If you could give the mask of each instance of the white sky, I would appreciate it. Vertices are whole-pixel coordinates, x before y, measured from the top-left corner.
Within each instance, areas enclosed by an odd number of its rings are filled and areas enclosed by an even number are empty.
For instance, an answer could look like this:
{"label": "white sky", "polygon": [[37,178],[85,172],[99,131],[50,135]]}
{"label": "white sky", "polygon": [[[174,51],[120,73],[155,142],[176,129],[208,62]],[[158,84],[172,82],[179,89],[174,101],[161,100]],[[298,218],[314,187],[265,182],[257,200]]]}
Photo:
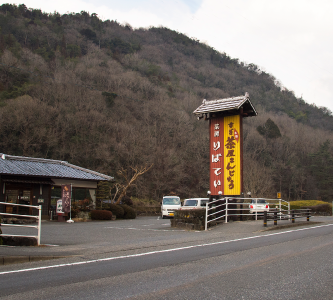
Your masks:
{"label": "white sky", "polygon": [[62,14],[68,12],[79,12],[84,10],[90,13],[97,13],[101,19],[116,20],[121,23],[129,23],[135,28],[161,25],[196,38],[221,52],[226,52],[231,58],[237,58],[241,61],[258,65],[261,69],[277,78],[287,89],[294,91],[297,97],[302,97],[306,102],[326,107],[333,111],[333,20],[332,16],[333,8],[333,1],[329,0],[121,0],[72,0],[68,1],[60,0],[55,1],[43,0],[27,0],[19,2],[13,2],[0,0],[0,4],[7,3],[19,4],[23,3],[30,8],[40,9],[45,12],[52,12],[57,11]]}

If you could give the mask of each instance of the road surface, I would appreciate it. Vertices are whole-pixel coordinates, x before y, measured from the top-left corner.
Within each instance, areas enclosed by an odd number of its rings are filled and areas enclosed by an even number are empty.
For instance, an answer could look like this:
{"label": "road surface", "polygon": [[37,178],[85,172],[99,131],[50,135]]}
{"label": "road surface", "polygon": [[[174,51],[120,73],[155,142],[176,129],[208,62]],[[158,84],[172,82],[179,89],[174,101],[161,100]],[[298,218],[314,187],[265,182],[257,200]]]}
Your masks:
{"label": "road surface", "polygon": [[161,249],[146,251],[137,251],[131,254],[120,254],[94,259],[78,258],[67,263],[57,263],[57,260],[42,262],[28,266],[17,265],[10,270],[0,271],[0,299],[7,299],[136,299],[333,299],[333,224],[324,224],[305,228],[266,232],[261,234],[227,240],[194,243]]}

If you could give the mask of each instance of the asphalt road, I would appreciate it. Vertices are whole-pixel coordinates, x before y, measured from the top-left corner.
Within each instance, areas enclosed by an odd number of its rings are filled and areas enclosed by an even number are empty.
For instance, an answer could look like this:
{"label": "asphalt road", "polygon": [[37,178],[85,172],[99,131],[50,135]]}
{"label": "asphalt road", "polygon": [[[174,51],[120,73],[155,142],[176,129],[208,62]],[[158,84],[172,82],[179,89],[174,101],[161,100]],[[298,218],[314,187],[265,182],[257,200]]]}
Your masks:
{"label": "asphalt road", "polygon": [[[104,224],[100,223],[83,225],[78,224],[73,227],[68,227],[78,237],[71,240],[71,245],[64,245],[55,249],[67,248],[67,252],[85,252],[80,255],[61,260],[45,261],[0,268],[0,297],[6,299],[316,299],[332,299],[333,261],[333,224],[318,224],[311,227],[286,229],[265,232],[253,229],[259,229],[259,222],[237,222],[209,232],[197,232],[173,231],[165,221],[145,218],[133,222],[131,227],[124,222]],[[93,243],[100,242],[101,247],[93,247],[79,238],[79,231],[86,226],[96,226],[101,234],[91,237]],[[113,247],[105,245],[111,241],[100,241],[111,232],[114,240],[119,240],[121,244]],[[134,239],[130,243],[128,237]],[[94,256],[92,248],[97,252]]]}

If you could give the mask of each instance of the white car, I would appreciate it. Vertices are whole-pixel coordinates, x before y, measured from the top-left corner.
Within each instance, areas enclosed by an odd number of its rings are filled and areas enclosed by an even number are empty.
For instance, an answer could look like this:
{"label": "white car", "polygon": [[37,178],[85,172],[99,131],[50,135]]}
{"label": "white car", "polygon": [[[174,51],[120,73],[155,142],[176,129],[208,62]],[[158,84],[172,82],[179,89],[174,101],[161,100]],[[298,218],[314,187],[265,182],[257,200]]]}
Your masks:
{"label": "white car", "polygon": [[259,213],[263,213],[265,211],[269,211],[269,206],[268,202],[264,199],[263,199],[255,198],[257,199],[252,199],[250,205],[249,204],[250,212],[250,213],[254,213],[252,214]]}
{"label": "white car", "polygon": [[180,209],[205,209],[206,207],[206,203],[208,203],[209,199],[209,198],[188,198],[190,199],[185,199],[183,205]]}

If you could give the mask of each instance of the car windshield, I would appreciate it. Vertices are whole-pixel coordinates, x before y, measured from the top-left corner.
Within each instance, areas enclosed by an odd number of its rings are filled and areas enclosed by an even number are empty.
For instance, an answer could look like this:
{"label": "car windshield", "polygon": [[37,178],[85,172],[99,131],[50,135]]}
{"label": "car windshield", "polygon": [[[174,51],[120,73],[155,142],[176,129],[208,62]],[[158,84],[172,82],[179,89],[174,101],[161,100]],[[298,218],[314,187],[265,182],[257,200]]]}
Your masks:
{"label": "car windshield", "polygon": [[175,197],[173,198],[163,198],[163,204],[166,205],[180,205],[180,199],[179,197]]}
{"label": "car windshield", "polygon": [[250,202],[256,204],[256,203],[259,204],[267,204],[266,200],[264,199],[256,199],[258,200],[254,199]]}
{"label": "car windshield", "polygon": [[198,202],[198,200],[188,199],[190,200],[186,200],[184,203],[184,206],[197,206]]}
{"label": "car windshield", "polygon": [[201,202],[201,206],[206,206],[206,203],[209,201],[207,200],[202,200]]}

